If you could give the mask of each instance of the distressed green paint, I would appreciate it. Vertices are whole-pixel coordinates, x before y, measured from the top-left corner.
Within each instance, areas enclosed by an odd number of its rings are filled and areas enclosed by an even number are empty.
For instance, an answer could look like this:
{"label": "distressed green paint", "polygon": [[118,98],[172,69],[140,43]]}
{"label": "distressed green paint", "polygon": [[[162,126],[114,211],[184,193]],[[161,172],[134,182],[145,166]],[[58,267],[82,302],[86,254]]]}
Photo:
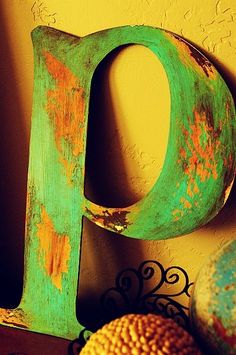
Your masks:
{"label": "distressed green paint", "polygon": [[[75,303],[77,292],[82,224],[82,217],[87,216],[90,220],[104,228],[135,238],[160,240],[187,233],[201,226],[215,216],[224,204],[227,192],[233,180],[235,167],[235,148],[233,144],[235,133],[235,114],[232,98],[226,85],[215,69],[204,56],[179,37],[164,30],[141,26],[126,26],[107,30],[80,38],[46,27],[39,27],[33,31],[33,38],[35,61],[34,95],[31,134],[26,227],[24,287],[22,300],[18,308],[11,310],[0,309],[0,323],[71,339],[76,338],[83,327],[77,320]],[[171,110],[169,143],[163,170],[151,191],[139,202],[126,208],[108,208],[96,205],[84,197],[84,172],[86,149],[86,138],[91,82],[95,70],[101,61],[114,49],[122,45],[135,43],[143,45],[151,49],[161,61],[167,73],[171,94]]]}
{"label": "distressed green paint", "polygon": [[212,255],[200,272],[196,282],[192,298],[191,316],[194,329],[210,349],[215,351],[220,354],[236,354],[236,257],[236,240],[224,244],[222,248]]}

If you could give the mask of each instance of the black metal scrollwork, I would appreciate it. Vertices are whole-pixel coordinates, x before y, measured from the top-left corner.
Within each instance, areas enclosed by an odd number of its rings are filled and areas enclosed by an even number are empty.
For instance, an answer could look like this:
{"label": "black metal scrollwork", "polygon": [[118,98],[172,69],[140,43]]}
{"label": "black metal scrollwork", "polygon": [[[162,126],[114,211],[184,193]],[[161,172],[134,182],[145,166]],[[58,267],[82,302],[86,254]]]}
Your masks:
{"label": "black metal scrollwork", "polygon": [[[151,313],[160,314],[168,318],[172,318],[179,324],[185,328],[188,328],[188,303],[190,295],[190,288],[193,284],[189,279],[188,275],[184,269],[178,266],[171,266],[165,269],[162,264],[155,260],[148,260],[141,263],[138,269],[128,268],[118,273],[115,280],[115,286],[110,288],[101,295],[101,305],[103,317],[97,325],[97,329],[106,323],[125,314],[132,313],[140,313],[144,314]],[[71,355],[79,354],[80,350],[86,342],[88,338],[92,333],[84,328],[77,339],[70,343],[68,354]],[[184,297],[186,302],[183,303]],[[181,295],[181,303],[179,300]]]}
{"label": "black metal scrollwork", "polygon": [[161,314],[166,317],[171,317],[178,323],[184,327],[188,327],[188,306],[178,301],[179,296],[185,297],[187,302],[190,296],[189,289],[194,284],[189,282],[189,278],[186,272],[183,268],[176,266],[172,266],[165,269],[158,261],[152,260],[147,260],[140,264],[137,270],[133,268],[129,268],[119,272],[116,278],[114,287],[108,289],[101,297],[101,303],[103,310],[104,317],[106,322],[128,313],[150,313]]}

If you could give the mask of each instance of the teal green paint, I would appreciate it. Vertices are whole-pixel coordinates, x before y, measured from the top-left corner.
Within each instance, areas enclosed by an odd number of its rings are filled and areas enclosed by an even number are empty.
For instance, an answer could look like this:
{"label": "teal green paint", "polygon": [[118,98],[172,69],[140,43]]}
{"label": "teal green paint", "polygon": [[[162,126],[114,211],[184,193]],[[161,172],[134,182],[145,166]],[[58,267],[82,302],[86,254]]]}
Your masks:
{"label": "teal green paint", "polygon": [[214,290],[219,290],[212,295],[212,303],[209,308],[209,314],[214,314],[217,319],[219,319],[224,328],[227,335],[233,339],[234,345],[229,341],[227,343],[227,339],[218,335],[215,336],[216,341],[219,345],[219,349],[224,349],[226,354],[236,351],[236,240],[225,246],[223,250],[219,255],[215,262],[215,271],[212,276],[214,286]]}
{"label": "teal green paint", "polygon": [[[163,30],[142,26],[126,26],[96,33],[83,38],[79,38],[47,27],[39,27],[33,31],[33,38],[35,62],[34,92],[28,185],[27,223],[25,245],[25,260],[24,291],[21,303],[9,319],[4,309],[0,309],[0,319],[2,323],[14,326],[26,326],[30,330],[71,339],[76,338],[83,327],[76,319],[75,303],[77,292],[77,278],[79,267],[82,217],[86,216],[93,222],[107,229],[118,232],[129,237],[158,240],[185,234],[203,225],[216,215],[224,204],[225,192],[234,178],[235,162],[235,115],[233,103],[229,90],[220,76],[206,58],[177,36]],[[126,208],[108,208],[94,204],[84,197],[84,172],[86,149],[86,137],[91,81],[95,70],[101,61],[114,49],[120,46],[133,43],[143,45],[151,49],[157,56],[165,68],[170,85],[171,99],[170,133],[166,157],[162,172],[151,191],[139,202]],[[22,324],[13,321],[20,309],[24,315]],[[198,150],[197,161],[193,163],[194,154]],[[205,156],[202,152],[209,151],[209,156]]]}
{"label": "teal green paint", "polygon": [[222,248],[214,253],[203,267],[198,276],[192,296],[191,314],[194,331],[201,337],[203,343],[207,345],[210,351],[217,354],[236,354],[236,261],[235,257],[236,253],[236,240],[224,244]]}

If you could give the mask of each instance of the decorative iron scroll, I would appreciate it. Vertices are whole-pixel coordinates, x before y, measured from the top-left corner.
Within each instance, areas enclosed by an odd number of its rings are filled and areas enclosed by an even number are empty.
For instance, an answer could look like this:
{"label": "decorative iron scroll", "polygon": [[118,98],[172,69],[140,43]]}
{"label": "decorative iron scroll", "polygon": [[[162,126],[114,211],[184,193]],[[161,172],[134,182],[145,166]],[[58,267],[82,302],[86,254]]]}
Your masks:
{"label": "decorative iron scroll", "polygon": [[[101,296],[101,304],[103,311],[105,323],[106,322],[128,313],[150,313],[160,314],[166,317],[173,318],[179,324],[184,327],[188,327],[188,307],[177,300],[180,297],[186,296],[186,304],[188,304],[188,300],[190,296],[190,287],[193,285],[184,269],[178,266],[172,266],[165,269],[158,261],[152,260],[148,260],[141,263],[137,270],[133,268],[128,268],[118,273],[115,282],[115,287],[110,288]],[[149,284],[152,283],[151,288],[147,288]]]}
{"label": "decorative iron scroll", "polygon": [[[143,314],[150,313],[160,314],[166,317],[174,319],[177,323],[186,328],[188,327],[188,307],[177,300],[186,296],[186,305],[190,296],[190,289],[193,284],[189,279],[187,272],[182,268],[178,266],[171,266],[165,269],[160,262],[153,260],[148,260],[141,263],[138,269],[128,268],[121,271],[117,274],[115,281],[115,286],[110,288],[101,295],[101,305],[103,318],[96,327],[99,328],[104,324],[116,318],[128,313],[141,313]],[[78,354],[81,348],[86,342],[91,333],[86,328],[80,333],[79,338],[70,343],[69,350],[70,355]]]}
{"label": "decorative iron scroll", "polygon": [[[182,268],[178,266],[171,266],[165,269],[160,262],[153,260],[148,260],[141,263],[138,269],[132,268],[128,268],[121,271],[117,274],[115,281],[115,286],[110,288],[103,293],[100,299],[103,317],[96,326],[97,329],[101,327],[106,323],[125,314],[132,313],[140,313],[144,314],[151,313],[160,314],[166,317],[173,319],[184,328],[188,328],[188,306],[178,301],[179,296],[186,298],[185,304],[189,304],[190,290],[193,284],[189,279],[187,272]],[[84,328],[80,333],[78,338],[69,344],[68,355],[77,355],[92,333]]]}

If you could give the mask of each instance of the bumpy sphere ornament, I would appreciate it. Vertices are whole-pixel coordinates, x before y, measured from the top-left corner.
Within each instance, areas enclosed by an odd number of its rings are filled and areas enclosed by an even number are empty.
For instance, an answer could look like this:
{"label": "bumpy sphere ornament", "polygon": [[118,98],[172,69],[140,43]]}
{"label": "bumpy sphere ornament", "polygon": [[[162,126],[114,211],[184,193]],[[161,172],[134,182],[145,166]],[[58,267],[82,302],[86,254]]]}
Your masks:
{"label": "bumpy sphere ornament", "polygon": [[146,315],[136,314],[128,314],[109,323],[92,335],[82,350],[80,355],[101,355],[119,354],[136,355],[140,354],[145,355],[162,355],[166,354],[177,355],[200,355],[201,353],[198,349],[191,335],[179,326],[171,319],[166,319],[161,316],[150,314]]}
{"label": "bumpy sphere ornament", "polygon": [[206,265],[204,265],[197,278],[191,301],[191,319],[193,327],[196,332],[212,353],[224,355],[230,354],[236,354],[236,240],[235,240],[224,245],[219,251],[212,255]]}

